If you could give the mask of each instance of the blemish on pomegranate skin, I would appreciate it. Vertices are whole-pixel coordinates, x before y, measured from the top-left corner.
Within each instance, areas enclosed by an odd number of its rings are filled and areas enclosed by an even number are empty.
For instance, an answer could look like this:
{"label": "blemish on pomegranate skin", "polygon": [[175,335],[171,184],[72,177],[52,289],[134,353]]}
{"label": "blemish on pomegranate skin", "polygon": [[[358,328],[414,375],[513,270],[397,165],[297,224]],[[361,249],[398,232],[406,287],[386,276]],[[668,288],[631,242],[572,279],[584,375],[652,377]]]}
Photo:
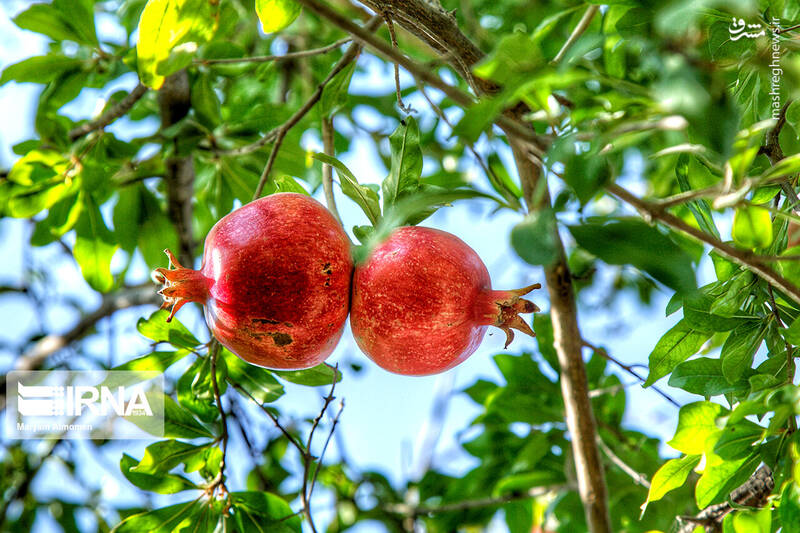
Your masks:
{"label": "blemish on pomegranate skin", "polygon": [[293,338],[289,334],[280,332],[270,333],[270,335],[277,346],[285,346],[293,342]]}
{"label": "blemish on pomegranate skin", "polygon": [[275,325],[279,324],[279,321],[271,319],[261,318],[254,318],[250,321],[254,323],[267,324],[271,324]]}
{"label": "blemish on pomegranate skin", "polygon": [[332,275],[332,271],[331,264],[330,262],[327,262],[323,264],[322,268],[322,272],[328,276]]}

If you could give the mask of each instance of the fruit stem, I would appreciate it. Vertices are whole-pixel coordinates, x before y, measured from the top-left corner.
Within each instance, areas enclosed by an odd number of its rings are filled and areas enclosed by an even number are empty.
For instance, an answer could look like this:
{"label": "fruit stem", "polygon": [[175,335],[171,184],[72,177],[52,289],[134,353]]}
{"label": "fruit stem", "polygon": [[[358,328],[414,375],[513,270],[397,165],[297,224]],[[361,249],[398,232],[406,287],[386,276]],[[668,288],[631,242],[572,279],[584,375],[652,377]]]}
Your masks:
{"label": "fruit stem", "polygon": [[521,297],[536,289],[541,288],[541,284],[537,283],[520,289],[505,291],[487,291],[485,302],[482,306],[479,320],[482,324],[495,326],[503,330],[506,334],[506,341],[503,348],[507,348],[514,338],[513,328],[532,337],[536,336],[532,329],[519,314],[531,313],[540,311],[539,307],[532,302]]}
{"label": "fruit stem", "polygon": [[169,257],[170,264],[168,268],[158,268],[153,271],[153,280],[165,286],[157,292],[163,297],[164,301],[160,308],[164,309],[171,306],[171,311],[166,321],[170,322],[179,309],[187,302],[205,302],[208,297],[208,279],[199,271],[183,267],[171,251],[167,248],[164,253]]}

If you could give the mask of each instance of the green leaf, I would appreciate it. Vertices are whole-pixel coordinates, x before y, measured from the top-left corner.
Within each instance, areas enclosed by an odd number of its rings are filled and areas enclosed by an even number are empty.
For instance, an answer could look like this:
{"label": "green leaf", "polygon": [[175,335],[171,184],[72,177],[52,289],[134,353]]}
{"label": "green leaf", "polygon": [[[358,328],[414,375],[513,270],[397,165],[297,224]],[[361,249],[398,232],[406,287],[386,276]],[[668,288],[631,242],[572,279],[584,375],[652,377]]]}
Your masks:
{"label": "green leaf", "polygon": [[789,531],[800,531],[800,489],[796,483],[787,483],[781,494],[779,512],[779,516],[784,530]]}
{"label": "green leaf", "polygon": [[256,0],[256,11],[264,33],[271,33],[281,31],[290,25],[299,15],[302,9],[302,5],[293,0]]}
{"label": "green leaf", "polygon": [[681,320],[661,337],[649,356],[649,374],[644,386],[648,387],[661,378],[672,372],[675,367],[696,353],[706,340],[710,338],[711,334],[698,331],[689,326],[685,320]]}
{"label": "green leaf", "polygon": [[111,369],[114,371],[154,371],[163,372],[172,365],[186,356],[190,352],[186,350],[180,350],[178,351],[161,352],[155,351],[146,355],[130,360]]}
{"label": "green leaf", "polygon": [[761,207],[751,206],[742,208],[738,208],[735,213],[732,232],[733,240],[739,245],[746,248],[766,248],[773,242],[773,232],[771,216],[769,211]]}
{"label": "green leaf", "polygon": [[320,100],[320,104],[321,114],[326,117],[332,117],[347,101],[348,92],[351,79],[356,67],[356,62],[352,62],[336,74],[324,87]]}
{"label": "green leaf", "polygon": [[768,506],[754,512],[740,510],[733,513],[732,524],[735,533],[770,533],[772,529],[772,509]]}
{"label": "green leaf", "polygon": [[389,174],[382,184],[384,209],[394,204],[403,197],[419,191],[423,161],[420,146],[419,131],[416,121],[413,117],[407,116],[389,137],[391,152],[391,165]]}
{"label": "green leaf", "polygon": [[[193,465],[193,459],[197,456],[203,454],[208,444],[202,445],[197,445],[175,440],[165,440],[156,442],[148,446],[141,461],[129,471],[142,474],[158,474],[168,472],[180,464],[186,463]],[[188,468],[188,471],[197,469]]]}
{"label": "green leaf", "polygon": [[756,321],[743,324],[734,329],[726,340],[722,348],[720,356],[723,374],[730,384],[737,381],[751,368],[755,354],[765,337],[767,330],[765,325]]}
{"label": "green leaf", "polygon": [[755,470],[761,461],[759,454],[755,454],[738,460],[722,461],[712,465],[708,463],[695,488],[695,499],[699,508],[703,509],[709,505],[723,501],[729,496],[730,492],[742,484]]}
{"label": "green leaf", "polygon": [[[687,208],[691,211],[699,226],[702,230],[719,239],[720,235],[715,225],[711,211],[707,200],[702,199],[687,202]],[[692,189],[691,185],[688,178],[689,174],[689,168],[690,156],[683,152],[679,157],[675,169],[676,177],[680,188],[682,192],[686,192]]]}
{"label": "green leaf", "polygon": [[283,175],[274,179],[274,184],[276,188],[276,192],[292,192],[307,195],[305,196],[310,196],[308,192],[305,188],[292,177],[287,175]]}
{"label": "green leaf", "polygon": [[193,417],[191,413],[176,402],[169,395],[164,395],[164,437],[169,438],[192,438],[205,437],[212,438],[214,435],[204,426]]}
{"label": "green leaf", "polygon": [[330,365],[323,363],[312,368],[301,370],[274,370],[271,372],[280,378],[293,383],[306,386],[328,386],[332,385],[335,374],[337,383],[342,380],[342,373]]}
{"label": "green leaf", "polygon": [[666,462],[653,474],[650,487],[647,498],[644,505],[659,500],[669,492],[682,486],[691,472],[699,463],[702,455],[687,455],[678,459],[671,459]]}
{"label": "green leaf", "polygon": [[559,161],[565,166],[562,175],[563,179],[575,193],[583,206],[590,201],[599,190],[611,177],[609,166],[606,156],[599,153],[602,147],[600,142],[594,142],[589,149],[576,152],[575,146],[577,142],[575,135],[564,135],[554,143],[547,156],[547,161]]}
{"label": "green leaf", "polygon": [[55,0],[52,4],[42,3],[36,3],[15,17],[14,23],[21,28],[46,35],[56,41],[69,40],[80,44],[97,45],[98,41],[95,33],[94,14],[91,10],[94,4],[80,0]]}
{"label": "green leaf", "polygon": [[174,318],[169,323],[166,320],[170,313],[166,310],[160,309],[151,314],[149,318],[140,318],[137,323],[137,331],[144,336],[156,342],[167,342],[177,347],[189,350],[194,350],[201,343],[181,322]]}
{"label": "green leaf", "polygon": [[29,82],[46,84],[54,80],[65,72],[72,71],[80,68],[84,61],[73,57],[68,57],[58,54],[48,54],[48,55],[32,57],[11,65],[4,69],[0,78],[0,86],[10,81],[15,81],[20,83]]}
{"label": "green leaf", "polygon": [[140,533],[146,531],[150,533],[173,533],[178,532],[189,526],[197,523],[197,519],[208,503],[199,499],[133,515],[126,518],[112,530],[112,533]]}
{"label": "green leaf", "polygon": [[464,114],[460,120],[453,126],[453,134],[468,143],[475,143],[483,132],[493,123],[495,118],[502,112],[511,96],[515,92],[506,90],[495,96],[482,98],[475,104],[465,109]]}
{"label": "green leaf", "polygon": [[[204,422],[212,422],[218,418],[219,412],[213,387],[211,372],[211,360],[209,356],[196,359],[178,380],[176,387],[178,402]],[[217,362],[217,381],[220,394],[224,394],[226,387],[226,376],[227,370],[224,358],[218,357]]]}
{"label": "green leaf", "polygon": [[302,532],[302,518],[291,510],[289,504],[278,496],[265,492],[249,491],[245,492],[230,492],[233,508],[233,514],[240,531],[245,532],[297,533]]}
{"label": "green leaf", "polygon": [[494,49],[473,67],[473,72],[480,78],[493,80],[502,85],[509,85],[509,82],[527,72],[533,72],[540,68],[544,62],[539,46],[526,33],[516,32],[502,36],[498,41]]}
{"label": "green leaf", "polygon": [[800,154],[794,154],[786,157],[767,169],[758,179],[761,182],[797,173],[800,169]]}
{"label": "green leaf", "polygon": [[673,370],[668,382],[670,386],[680,388],[688,392],[708,397],[732,393],[746,393],[749,388],[748,381],[741,379],[731,385],[722,373],[722,364],[721,359],[700,357],[678,364]]}
{"label": "green leaf", "polygon": [[514,249],[521,258],[530,264],[547,266],[553,263],[558,256],[559,248],[556,240],[557,230],[557,224],[555,216],[550,209],[533,212],[513,228],[511,234],[511,243]]}
{"label": "green leaf", "polygon": [[129,471],[138,464],[137,460],[127,454],[123,454],[120,463],[120,470],[129,482],[141,489],[162,494],[171,494],[187,490],[199,490],[200,488],[194,483],[181,475],[164,473],[154,474],[148,474]]}
{"label": "green leaf", "polygon": [[800,318],[796,318],[788,328],[781,330],[781,333],[786,341],[793,345],[800,345]]}
{"label": "green leaf", "polygon": [[598,257],[607,263],[619,265],[630,264],[646,272],[662,283],[680,292],[689,292],[696,287],[695,276],[691,257],[681,248],[661,232],[638,219],[620,218],[609,218],[598,221],[587,222],[581,225],[567,226],[580,246]]}
{"label": "green leaf", "polygon": [[228,372],[227,379],[235,388],[243,390],[255,399],[260,404],[272,402],[281,397],[284,393],[283,387],[268,370],[248,363],[226,349],[222,349],[220,353],[226,364]]}
{"label": "green leaf", "polygon": [[[716,315],[711,313],[710,309],[715,300],[714,296],[711,294],[712,290],[700,290],[690,293],[684,297],[684,319],[690,327],[702,331],[709,332],[721,332],[731,330],[755,318],[754,317],[741,314],[728,317]],[[715,285],[708,288],[715,290],[719,286]]]}
{"label": "green leaf", "polygon": [[751,285],[755,278],[750,270],[742,270],[734,276],[726,286],[726,290],[723,294],[716,298],[710,308],[711,314],[728,317],[731,317],[738,313],[745,301],[750,297],[751,291]]}
{"label": "green leaf", "polygon": [[380,206],[377,193],[372,189],[364,185],[360,185],[355,177],[349,169],[337,159],[322,153],[314,153],[313,157],[322,162],[330,165],[336,169],[341,181],[341,186],[343,193],[355,201],[361,208],[373,225],[377,224],[380,217]]}
{"label": "green leaf", "polygon": [[62,199],[75,193],[81,184],[79,176],[73,177],[73,167],[61,154],[53,150],[33,150],[17,161],[8,173],[7,182],[0,182],[0,198],[8,198],[6,208],[7,215],[18,218],[29,218],[45,209],[49,209]]}
{"label": "green leaf", "polygon": [[721,430],[716,424],[716,419],[723,414],[724,408],[718,404],[707,401],[702,401],[684,405],[680,408],[678,423],[674,437],[667,444],[671,447],[688,455],[703,454],[706,450],[706,442],[719,436]]}
{"label": "green leaf", "polygon": [[215,32],[218,24],[219,3],[206,0],[149,0],[142,13],[138,26],[137,59],[139,76],[142,82],[152,88],[157,89],[161,87],[165,77],[187,66],[190,62],[197,47],[211,39]]}
{"label": "green leaf", "polygon": [[195,81],[191,89],[191,105],[200,122],[207,127],[212,130],[221,123],[221,105],[216,93],[209,80],[209,76],[201,75]]}
{"label": "green leaf", "polygon": [[753,444],[762,439],[765,429],[751,421],[745,419],[733,424],[727,424],[715,445],[714,449],[714,453],[724,460],[739,459],[750,454],[753,450]]}
{"label": "green leaf", "polygon": [[113,235],[107,227],[98,207],[88,194],[84,196],[85,203],[80,217],[76,225],[76,239],[73,251],[74,258],[80,267],[84,278],[93,289],[102,292],[107,292],[113,287],[114,279],[111,270],[111,259],[118,247]]}

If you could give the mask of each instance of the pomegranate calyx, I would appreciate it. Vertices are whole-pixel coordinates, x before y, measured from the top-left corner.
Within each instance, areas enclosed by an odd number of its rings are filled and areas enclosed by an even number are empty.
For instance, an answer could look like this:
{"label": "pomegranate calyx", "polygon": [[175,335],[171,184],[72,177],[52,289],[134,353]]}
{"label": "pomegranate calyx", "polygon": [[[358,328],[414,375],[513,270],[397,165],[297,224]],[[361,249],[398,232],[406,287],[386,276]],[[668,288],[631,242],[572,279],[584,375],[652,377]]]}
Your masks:
{"label": "pomegranate calyx", "polygon": [[513,328],[532,337],[536,336],[533,330],[522,318],[519,314],[539,312],[540,308],[532,302],[521,297],[536,289],[541,288],[541,284],[537,283],[519,289],[507,291],[492,291],[495,298],[494,302],[499,309],[495,316],[494,325],[504,331],[506,335],[506,341],[503,348],[507,348],[514,339]]}
{"label": "pomegranate calyx", "polygon": [[162,310],[171,307],[170,314],[165,321],[170,322],[177,312],[185,303],[193,301],[198,302],[204,302],[208,295],[207,281],[201,272],[188,268],[183,267],[171,251],[167,248],[164,253],[169,257],[170,264],[168,268],[156,268],[152,274],[154,281],[165,286],[158,292],[164,300],[161,306]]}

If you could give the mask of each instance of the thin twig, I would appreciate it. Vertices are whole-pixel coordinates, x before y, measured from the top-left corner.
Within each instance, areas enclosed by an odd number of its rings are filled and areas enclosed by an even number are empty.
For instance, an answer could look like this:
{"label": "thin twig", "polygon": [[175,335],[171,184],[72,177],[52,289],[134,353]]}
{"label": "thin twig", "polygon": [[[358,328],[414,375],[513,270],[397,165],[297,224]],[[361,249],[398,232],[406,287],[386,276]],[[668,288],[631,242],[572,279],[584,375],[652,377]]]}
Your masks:
{"label": "thin twig", "polygon": [[[794,351],[790,342],[784,338],[784,341],[787,354],[787,377],[786,382],[791,385],[794,381],[795,369],[795,364]],[[777,323],[780,327],[784,327],[784,324],[781,318],[779,308],[775,301],[773,289],[769,284],[767,287],[770,299],[770,306]],[[789,416],[789,429],[792,433],[797,430],[796,415]]]}
{"label": "thin twig", "polygon": [[[322,184],[327,206],[329,210],[339,222],[341,225],[342,221],[337,209],[333,189],[333,170],[330,164],[323,163],[322,168]],[[333,121],[333,117],[323,117],[321,123],[321,130],[323,145],[323,150],[325,154],[331,157],[335,157],[335,147]]]}
{"label": "thin twig", "polygon": [[[403,102],[401,92],[399,74],[399,64],[393,61],[394,76],[397,102],[398,106],[402,112],[407,114],[411,112],[411,108],[406,106]],[[387,25],[389,31],[391,43],[394,49],[398,49],[399,48],[390,9],[388,9],[382,13],[382,15]]]}
{"label": "thin twig", "polygon": [[211,484],[209,488],[212,492],[219,487],[227,499],[226,507],[224,512],[227,514],[227,510],[231,504],[231,497],[224,482],[224,472],[226,464],[227,445],[228,441],[227,419],[225,411],[223,407],[216,374],[217,366],[217,360],[221,345],[216,339],[212,339],[209,351],[211,380],[215,399],[221,418],[221,432],[219,439],[222,445],[222,455],[219,472],[215,479]]}
{"label": "thin twig", "polygon": [[280,422],[276,415],[270,411],[267,407],[260,402],[238,383],[229,378],[228,381],[234,388],[246,396],[265,412],[275,425],[287,439],[298,451],[303,458],[307,453],[303,446]]}
{"label": "thin twig", "polygon": [[777,34],[781,34],[798,29],[800,29],[800,24],[796,24],[796,25],[786,28],[780,29],[773,32]]}
{"label": "thin twig", "polygon": [[139,83],[132,91],[110,109],[95,120],[82,124],[71,130],[68,135],[72,142],[83,136],[88,134],[93,131],[105,128],[115,120],[128,112],[133,106],[148,90],[147,86]]}
{"label": "thin twig", "polygon": [[666,211],[661,207],[637,197],[616,183],[611,183],[605,187],[608,192],[637,209],[646,220],[657,220],[671,228],[677,230],[713,247],[722,255],[736,263],[750,270],[775,287],[779,289],[795,302],[800,304],[800,289],[773,269],[765,265],[765,261],[750,252],[738,249],[731,245],[721,241],[699,229],[693,227],[677,217]]}
{"label": "thin twig", "polygon": [[[582,340],[583,345],[590,349],[602,357],[618,366],[631,375],[635,377],[641,382],[645,382],[647,379],[640,375],[633,367],[633,365],[628,365],[620,361],[609,354],[605,348],[596,346],[586,340]],[[667,394],[655,386],[650,387],[675,406],[680,408],[682,406]]]}
{"label": "thin twig", "polygon": [[403,503],[388,504],[382,507],[385,511],[414,518],[425,515],[433,515],[447,512],[462,511],[505,504],[511,502],[543,496],[549,493],[572,489],[569,485],[553,485],[549,486],[534,487],[524,492],[512,492],[503,496],[482,498],[462,501],[434,506],[416,506]]}
{"label": "thin twig", "polygon": [[598,435],[597,438],[597,444],[606,456],[617,466],[638,484],[648,489],[650,488],[650,483],[645,475],[638,472],[628,465],[618,456],[612,450]]}
{"label": "thin twig", "polygon": [[345,44],[349,43],[352,39],[348,37],[339,40],[331,44],[318,48],[286,53],[279,55],[256,56],[252,57],[234,58],[200,59],[195,59],[193,63],[204,65],[242,63],[261,63],[275,61],[303,58],[312,56],[321,55],[336,49]]}
{"label": "thin twig", "polygon": [[[324,88],[332,79],[358,56],[362,47],[361,43],[354,42],[348,48],[344,55],[334,66],[326,77],[317,87],[305,104],[297,111],[283,124],[277,128],[273,146],[268,161],[260,178],[253,197],[253,201],[260,197],[267,182],[282,142],[289,130],[299,122],[314,106],[321,98]],[[379,26],[381,18],[376,16],[367,23],[365,28],[368,32],[373,31]]]}
{"label": "thin twig", "polygon": [[309,494],[313,493],[317,478],[318,475],[321,469],[323,459],[326,451],[337,426],[345,405],[344,399],[340,400],[339,408],[336,414],[333,418],[331,428],[329,432],[319,456],[317,463],[309,488]]}
{"label": "thin twig", "polygon": [[[306,446],[307,451],[303,458],[304,469],[303,470],[303,482],[301,490],[301,498],[305,514],[312,532],[316,533],[316,529],[311,510],[311,490],[309,490],[310,473],[311,464],[314,459],[310,452],[314,434],[329,405],[333,401],[338,372],[337,370],[334,375],[330,391],[324,399],[324,403],[322,408],[312,424],[307,441]],[[321,457],[317,460],[321,462]]]}
{"label": "thin twig", "polygon": [[574,43],[584,32],[590,24],[593,18],[599,9],[599,5],[594,4],[589,6],[584,14],[562,47],[553,59],[551,63],[559,63],[566,54],[569,49]]}

